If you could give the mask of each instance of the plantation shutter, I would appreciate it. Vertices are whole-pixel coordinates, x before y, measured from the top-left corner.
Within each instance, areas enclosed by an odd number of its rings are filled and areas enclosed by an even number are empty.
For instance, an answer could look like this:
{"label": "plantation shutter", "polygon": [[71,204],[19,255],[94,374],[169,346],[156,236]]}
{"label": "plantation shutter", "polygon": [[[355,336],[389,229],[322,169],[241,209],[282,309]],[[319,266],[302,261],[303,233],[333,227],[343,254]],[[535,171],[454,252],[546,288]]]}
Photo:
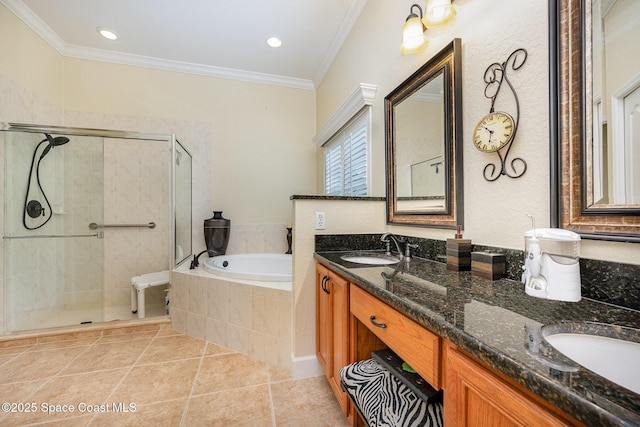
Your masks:
{"label": "plantation shutter", "polygon": [[349,123],[328,142],[325,146],[325,195],[340,196],[366,196],[368,192],[367,185],[368,180],[367,173],[368,119],[368,110],[366,110]]}

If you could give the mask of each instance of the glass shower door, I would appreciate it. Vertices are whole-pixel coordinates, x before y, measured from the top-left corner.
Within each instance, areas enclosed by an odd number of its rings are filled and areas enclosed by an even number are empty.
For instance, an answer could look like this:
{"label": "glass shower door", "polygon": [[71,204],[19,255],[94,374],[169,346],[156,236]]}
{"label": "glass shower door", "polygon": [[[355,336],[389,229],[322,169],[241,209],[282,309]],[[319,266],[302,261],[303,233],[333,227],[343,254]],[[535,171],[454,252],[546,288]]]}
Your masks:
{"label": "glass shower door", "polygon": [[104,201],[104,138],[94,136],[68,136],[51,133],[36,133],[17,131],[4,132],[4,205],[3,238],[4,248],[4,308],[5,332],[20,331],[102,321],[104,317],[104,243],[102,232],[89,229],[90,222],[103,223]]}

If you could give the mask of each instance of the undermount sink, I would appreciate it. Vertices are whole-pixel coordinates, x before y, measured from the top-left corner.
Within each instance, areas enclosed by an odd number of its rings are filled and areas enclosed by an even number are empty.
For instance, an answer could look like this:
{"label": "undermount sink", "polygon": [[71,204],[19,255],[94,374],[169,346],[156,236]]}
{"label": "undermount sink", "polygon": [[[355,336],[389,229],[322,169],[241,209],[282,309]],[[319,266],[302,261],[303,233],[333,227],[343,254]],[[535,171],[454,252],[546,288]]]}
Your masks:
{"label": "undermount sink", "polygon": [[640,361],[640,330],[611,325],[598,324],[585,322],[550,325],[542,327],[542,334],[545,340],[558,351],[577,363],[601,376],[634,392],[640,394],[640,367],[638,361]]}
{"label": "undermount sink", "polygon": [[400,259],[396,257],[384,255],[368,254],[365,255],[361,254],[350,254],[341,256],[342,260],[354,263],[362,264],[375,265],[389,265],[399,263]]}

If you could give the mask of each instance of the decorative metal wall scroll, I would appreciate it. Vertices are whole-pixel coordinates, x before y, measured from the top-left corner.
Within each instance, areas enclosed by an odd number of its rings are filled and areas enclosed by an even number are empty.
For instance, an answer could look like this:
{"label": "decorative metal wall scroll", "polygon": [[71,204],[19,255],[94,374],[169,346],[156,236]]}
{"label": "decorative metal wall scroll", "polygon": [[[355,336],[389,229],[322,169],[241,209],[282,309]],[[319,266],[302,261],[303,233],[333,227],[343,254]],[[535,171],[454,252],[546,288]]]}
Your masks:
{"label": "decorative metal wall scroll", "polygon": [[[484,152],[496,152],[500,160],[500,169],[493,163],[486,164],[482,174],[486,180],[491,182],[497,180],[500,176],[505,175],[511,178],[519,178],[524,174],[527,168],[526,162],[521,158],[517,157],[508,162],[507,158],[517,132],[520,116],[519,101],[515,90],[507,76],[507,72],[510,68],[515,71],[521,68],[527,59],[527,51],[523,49],[517,49],[509,55],[506,61],[489,65],[484,74],[484,80],[486,84],[484,93],[485,97],[491,100],[490,112],[479,121],[474,131],[473,142],[477,149]],[[513,117],[508,113],[501,111],[495,111],[495,103],[504,82],[507,84],[515,100],[515,113]],[[500,151],[504,149],[504,154]]]}

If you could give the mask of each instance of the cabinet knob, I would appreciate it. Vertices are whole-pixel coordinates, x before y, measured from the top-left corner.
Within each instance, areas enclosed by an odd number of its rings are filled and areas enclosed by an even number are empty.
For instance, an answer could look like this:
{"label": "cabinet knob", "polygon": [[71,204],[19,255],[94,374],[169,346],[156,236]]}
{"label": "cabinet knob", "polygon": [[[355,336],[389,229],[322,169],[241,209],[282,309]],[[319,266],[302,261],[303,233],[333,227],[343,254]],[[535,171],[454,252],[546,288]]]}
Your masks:
{"label": "cabinet knob", "polygon": [[371,324],[372,324],[377,327],[381,328],[385,328],[387,327],[386,323],[379,323],[375,321],[376,317],[377,316],[374,315],[370,316],[370,320]]}

